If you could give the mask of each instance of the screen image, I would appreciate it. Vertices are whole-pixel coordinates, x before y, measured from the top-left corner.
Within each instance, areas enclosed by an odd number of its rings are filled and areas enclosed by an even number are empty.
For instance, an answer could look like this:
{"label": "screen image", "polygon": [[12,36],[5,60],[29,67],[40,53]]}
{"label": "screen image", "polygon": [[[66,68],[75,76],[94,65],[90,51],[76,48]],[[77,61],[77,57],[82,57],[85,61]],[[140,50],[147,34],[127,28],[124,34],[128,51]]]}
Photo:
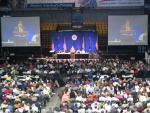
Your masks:
{"label": "screen image", "polygon": [[1,27],[2,47],[19,47],[23,46],[21,47],[28,46],[41,46],[40,33],[40,21],[39,17],[1,17]]}
{"label": "screen image", "polygon": [[148,15],[122,15],[116,16],[116,15],[114,16],[108,16],[108,45],[148,45]]}

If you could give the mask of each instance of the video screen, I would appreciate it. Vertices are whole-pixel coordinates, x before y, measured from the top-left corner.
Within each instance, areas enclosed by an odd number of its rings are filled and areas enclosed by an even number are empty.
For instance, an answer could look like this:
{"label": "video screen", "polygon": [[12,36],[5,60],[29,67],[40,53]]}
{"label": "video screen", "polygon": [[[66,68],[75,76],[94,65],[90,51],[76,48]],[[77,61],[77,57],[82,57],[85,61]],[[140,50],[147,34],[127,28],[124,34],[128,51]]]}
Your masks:
{"label": "video screen", "polygon": [[148,15],[124,15],[120,16],[116,15],[118,16],[108,16],[108,45],[148,45]]}
{"label": "video screen", "polygon": [[1,17],[1,27],[2,47],[19,47],[17,46],[21,47],[22,45],[22,47],[27,46],[41,46],[40,33],[40,21],[39,17]]}

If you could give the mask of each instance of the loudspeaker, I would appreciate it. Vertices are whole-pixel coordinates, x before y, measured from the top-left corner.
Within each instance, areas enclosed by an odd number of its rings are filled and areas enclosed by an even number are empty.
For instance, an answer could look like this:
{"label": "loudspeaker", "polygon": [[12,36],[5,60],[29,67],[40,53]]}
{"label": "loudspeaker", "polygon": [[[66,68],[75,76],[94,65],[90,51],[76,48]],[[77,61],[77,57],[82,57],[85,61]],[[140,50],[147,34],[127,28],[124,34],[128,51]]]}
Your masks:
{"label": "loudspeaker", "polygon": [[72,27],[82,27],[83,25],[83,14],[82,10],[80,10],[76,9],[78,10],[73,10],[72,13]]}

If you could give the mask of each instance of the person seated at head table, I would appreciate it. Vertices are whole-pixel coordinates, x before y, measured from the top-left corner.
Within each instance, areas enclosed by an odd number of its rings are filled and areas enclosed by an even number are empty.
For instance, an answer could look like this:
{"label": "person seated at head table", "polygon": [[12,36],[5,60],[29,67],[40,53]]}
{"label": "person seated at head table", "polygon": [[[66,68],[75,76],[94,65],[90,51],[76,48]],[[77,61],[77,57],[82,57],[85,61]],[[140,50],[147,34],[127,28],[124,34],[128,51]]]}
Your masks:
{"label": "person seated at head table", "polygon": [[77,50],[76,53],[81,53],[81,51],[79,50]]}
{"label": "person seated at head table", "polygon": [[85,51],[83,47],[81,53],[85,53]]}
{"label": "person seated at head table", "polygon": [[147,31],[143,32],[145,33],[140,34],[138,41],[148,41],[146,40],[147,38]]}
{"label": "person seated at head table", "polygon": [[58,50],[58,53],[62,53],[62,51],[60,50]]}
{"label": "person seated at head table", "polygon": [[40,33],[36,33],[38,34],[34,34],[31,40],[31,42],[37,43],[35,42],[40,42]]}
{"label": "person seated at head table", "polygon": [[67,51],[65,50],[63,50],[62,53],[67,53]]}

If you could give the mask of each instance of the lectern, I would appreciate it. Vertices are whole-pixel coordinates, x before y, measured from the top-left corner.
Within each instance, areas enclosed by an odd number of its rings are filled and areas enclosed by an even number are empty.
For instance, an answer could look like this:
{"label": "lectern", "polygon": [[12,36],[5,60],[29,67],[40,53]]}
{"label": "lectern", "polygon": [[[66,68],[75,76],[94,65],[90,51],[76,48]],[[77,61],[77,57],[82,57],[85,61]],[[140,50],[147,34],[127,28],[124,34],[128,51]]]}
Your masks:
{"label": "lectern", "polygon": [[13,31],[13,35],[14,45],[17,46],[27,46],[28,32],[27,31],[23,31],[19,32],[20,31],[15,31],[14,33]]}
{"label": "lectern", "polygon": [[129,45],[133,45],[134,43],[134,39],[136,34],[135,30],[121,30],[120,33],[121,42],[124,44]]}
{"label": "lectern", "polygon": [[70,54],[70,58],[73,59],[75,59],[75,51],[72,51]]}

